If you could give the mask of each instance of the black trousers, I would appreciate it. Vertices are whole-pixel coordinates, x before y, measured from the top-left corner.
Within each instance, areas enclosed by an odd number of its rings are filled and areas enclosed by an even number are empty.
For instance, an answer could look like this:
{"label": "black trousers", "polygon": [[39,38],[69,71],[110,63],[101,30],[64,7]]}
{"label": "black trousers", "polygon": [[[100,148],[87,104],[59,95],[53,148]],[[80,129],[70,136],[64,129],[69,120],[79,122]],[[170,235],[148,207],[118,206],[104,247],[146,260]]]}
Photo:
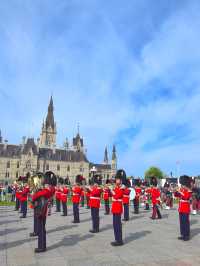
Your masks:
{"label": "black trousers", "polygon": [[137,214],[139,213],[139,199],[137,198],[135,198],[133,202],[134,204],[134,213]]}
{"label": "black trousers", "polygon": [[99,208],[95,208],[91,207],[91,211],[92,223],[93,229],[95,232],[99,232],[99,219],[100,221],[99,214]]}
{"label": "black trousers", "polygon": [[113,214],[113,223],[114,233],[115,241],[119,243],[123,242],[122,241],[122,227],[121,218],[121,214]]}
{"label": "black trousers", "polygon": [[62,202],[63,215],[66,216],[67,216],[67,203],[66,202]]}
{"label": "black trousers", "polygon": [[56,199],[56,212],[60,212],[61,211],[61,207],[60,200]]}
{"label": "black trousers", "polygon": [[128,221],[129,219],[129,204],[124,204],[124,220]]}
{"label": "black trousers", "polygon": [[38,235],[38,217],[36,216],[36,212],[34,207],[33,211],[34,209],[34,214],[33,212],[34,218],[34,231],[33,232]]}
{"label": "black trousers", "polygon": [[180,229],[180,233],[183,238],[187,238],[190,237],[190,227],[189,214],[181,213],[179,213]]}
{"label": "black trousers", "polygon": [[73,208],[74,222],[80,222],[79,213],[79,204],[77,203],[73,203]]}
{"label": "black trousers", "polygon": [[46,249],[46,227],[45,229],[46,223],[46,217],[39,217],[38,220],[38,248],[41,249]]}
{"label": "black trousers", "polygon": [[153,204],[152,214],[152,218],[155,219],[156,219],[156,217],[160,219],[162,218],[159,208],[159,206],[157,204]]}
{"label": "black trousers", "polygon": [[104,200],[105,210],[105,214],[109,214],[110,213],[110,209],[109,200]]}
{"label": "black trousers", "polygon": [[23,201],[25,202],[21,202],[21,210],[23,217],[26,217],[27,213],[27,201]]}
{"label": "black trousers", "polygon": [[18,198],[16,198],[15,209],[18,210],[19,210],[20,206],[20,202]]}

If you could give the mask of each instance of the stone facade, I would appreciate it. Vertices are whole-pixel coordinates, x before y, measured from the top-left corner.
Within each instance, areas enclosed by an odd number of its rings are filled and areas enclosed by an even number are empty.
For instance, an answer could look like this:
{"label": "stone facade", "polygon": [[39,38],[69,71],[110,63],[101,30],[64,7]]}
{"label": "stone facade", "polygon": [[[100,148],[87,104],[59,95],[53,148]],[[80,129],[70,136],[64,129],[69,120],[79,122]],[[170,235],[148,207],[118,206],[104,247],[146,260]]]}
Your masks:
{"label": "stone facade", "polygon": [[21,175],[25,175],[29,172],[32,173],[37,171],[44,172],[51,170],[57,175],[63,177],[69,177],[73,184],[76,175],[81,174],[86,178],[92,176],[91,169],[95,169],[96,173],[101,174],[103,178],[109,178],[115,175],[117,167],[116,147],[113,145],[112,160],[109,164],[107,147],[105,151],[103,164],[97,164],[89,162],[85,153],[84,143],[82,138],[80,136],[79,131],[72,141],[72,146],[69,145],[68,140],[65,140],[64,147],[60,148],[56,147],[56,124],[54,120],[53,105],[53,99],[51,98],[48,109],[48,113],[45,121],[43,123],[41,133],[36,144],[33,138],[24,139],[21,145],[12,145],[3,140],[0,131],[0,181],[7,181],[11,182]]}

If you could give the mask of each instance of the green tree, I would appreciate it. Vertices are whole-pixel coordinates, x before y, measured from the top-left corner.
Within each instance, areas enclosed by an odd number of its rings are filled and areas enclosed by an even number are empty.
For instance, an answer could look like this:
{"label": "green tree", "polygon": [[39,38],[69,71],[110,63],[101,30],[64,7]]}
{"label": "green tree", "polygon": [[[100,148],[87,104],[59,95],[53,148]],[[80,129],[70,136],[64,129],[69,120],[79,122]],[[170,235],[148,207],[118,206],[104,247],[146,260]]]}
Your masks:
{"label": "green tree", "polygon": [[148,179],[152,177],[153,176],[154,176],[159,179],[162,179],[164,175],[162,171],[157,167],[156,167],[153,166],[149,168],[145,173],[145,179]]}

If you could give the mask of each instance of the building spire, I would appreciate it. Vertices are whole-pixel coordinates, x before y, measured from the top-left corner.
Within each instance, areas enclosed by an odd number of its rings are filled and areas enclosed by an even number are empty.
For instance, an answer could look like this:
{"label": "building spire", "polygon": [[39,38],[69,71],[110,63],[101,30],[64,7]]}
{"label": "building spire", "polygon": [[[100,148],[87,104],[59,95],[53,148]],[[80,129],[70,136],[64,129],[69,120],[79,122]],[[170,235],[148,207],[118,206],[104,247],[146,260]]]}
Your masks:
{"label": "building spire", "polygon": [[48,113],[46,119],[46,128],[51,127],[53,129],[55,128],[54,115],[53,111],[54,113],[53,99],[51,95],[50,102],[48,108]]}
{"label": "building spire", "polygon": [[104,158],[104,163],[107,164],[108,164],[108,152],[107,147],[105,147]]}
{"label": "building spire", "polygon": [[114,144],[113,146],[112,155],[112,159],[113,161],[117,159],[116,152],[116,148]]}
{"label": "building spire", "polygon": [[1,130],[0,128],[0,143],[2,143],[3,139],[2,140]]}

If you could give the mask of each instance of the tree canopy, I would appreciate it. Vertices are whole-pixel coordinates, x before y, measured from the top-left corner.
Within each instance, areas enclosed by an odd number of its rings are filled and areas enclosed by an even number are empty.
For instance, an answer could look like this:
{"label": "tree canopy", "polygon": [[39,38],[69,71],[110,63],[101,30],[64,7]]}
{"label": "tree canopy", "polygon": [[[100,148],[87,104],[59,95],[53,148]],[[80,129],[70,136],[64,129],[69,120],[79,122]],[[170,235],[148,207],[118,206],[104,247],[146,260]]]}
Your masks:
{"label": "tree canopy", "polygon": [[150,168],[146,170],[145,175],[145,179],[148,179],[154,176],[159,179],[162,179],[164,175],[160,168],[153,166],[151,167]]}

